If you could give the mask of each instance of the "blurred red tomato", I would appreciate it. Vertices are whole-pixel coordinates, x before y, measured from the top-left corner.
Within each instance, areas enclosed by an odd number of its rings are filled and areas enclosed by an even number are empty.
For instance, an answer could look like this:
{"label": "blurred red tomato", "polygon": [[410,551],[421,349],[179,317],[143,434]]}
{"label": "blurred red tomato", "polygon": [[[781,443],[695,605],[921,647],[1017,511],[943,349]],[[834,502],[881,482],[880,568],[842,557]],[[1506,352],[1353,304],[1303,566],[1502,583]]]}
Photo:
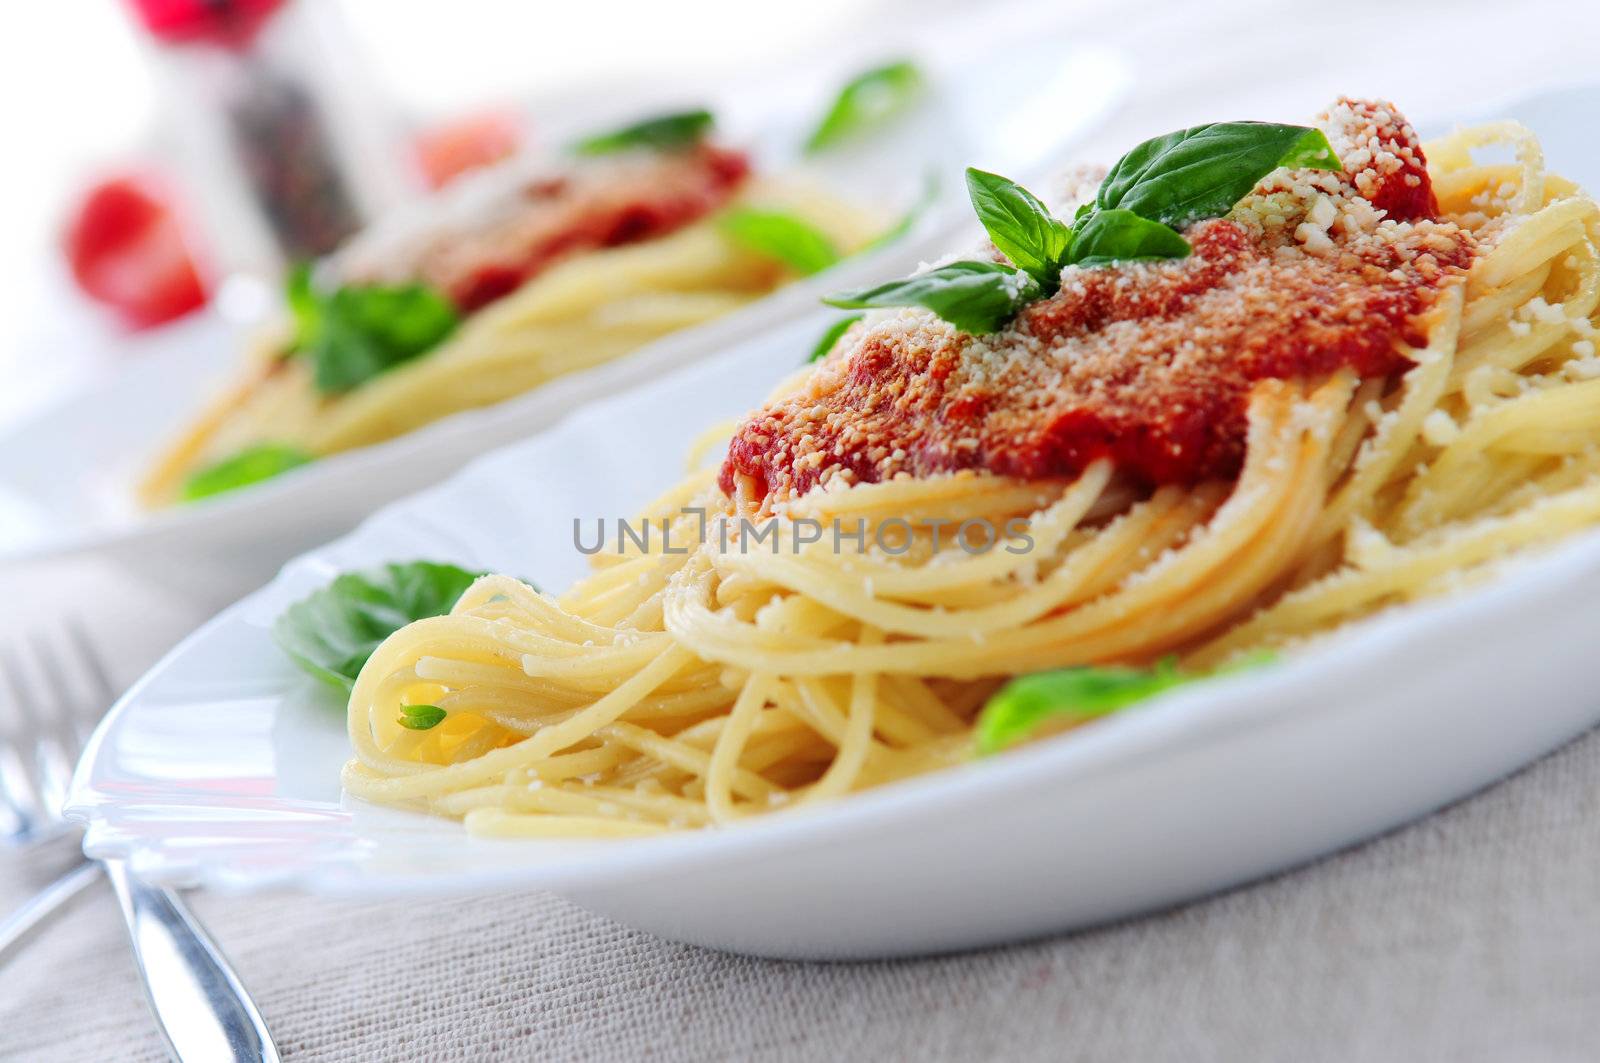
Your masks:
{"label": "blurred red tomato", "polygon": [[503,109],[470,116],[420,134],[415,139],[414,148],[418,164],[429,187],[437,189],[464,173],[508,158],[520,149],[523,135],[522,123],[515,114]]}
{"label": "blurred red tomato", "polygon": [[63,244],[74,278],[85,293],[115,309],[134,328],[144,328],[170,321],[204,305],[207,295],[174,213],[159,190],[148,179],[135,175],[120,175],[101,182],[88,191],[68,225]]}

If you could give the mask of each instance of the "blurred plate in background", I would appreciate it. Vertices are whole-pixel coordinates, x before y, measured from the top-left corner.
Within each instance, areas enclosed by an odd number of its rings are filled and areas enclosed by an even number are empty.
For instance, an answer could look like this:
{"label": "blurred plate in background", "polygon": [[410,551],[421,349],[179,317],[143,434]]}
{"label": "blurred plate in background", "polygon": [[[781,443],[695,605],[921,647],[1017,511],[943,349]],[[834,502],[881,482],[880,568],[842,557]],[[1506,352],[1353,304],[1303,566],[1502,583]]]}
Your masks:
{"label": "blurred plate in background", "polygon": [[[988,76],[998,54],[968,47],[912,54],[928,73],[933,87],[923,104],[885,134],[806,163],[796,150],[817,111],[849,71],[728,86],[694,97],[713,106],[731,143],[751,143],[762,170],[805,169],[853,197],[909,209],[933,176],[936,193],[904,238],[789,286],[726,317],[667,336],[611,363],[566,376],[498,405],[457,414],[386,443],[334,455],[265,482],[180,508],[142,513],[131,496],[137,468],[206,401],[243,355],[248,330],[210,314],[145,341],[163,348],[81,390],[54,408],[0,431],[0,566],[75,554],[98,554],[141,571],[206,603],[221,605],[268,578],[284,560],[347,529],[382,504],[437,481],[479,454],[543,428],[594,399],[630,388],[811,310],[822,293],[897,275],[976,236],[961,179],[962,167],[977,162],[1030,180],[1065,162],[1069,147],[1105,120],[1128,86],[1126,64],[1114,52],[1074,47],[1060,36],[1044,35],[1006,53],[1007,78]],[[586,112],[568,105],[539,123],[554,141],[631,116],[660,112],[679,101],[598,101]],[[466,197],[504,177],[488,172],[450,193]],[[424,206],[389,224],[427,226],[431,209]],[[816,337],[799,339],[789,356],[798,364]]]}

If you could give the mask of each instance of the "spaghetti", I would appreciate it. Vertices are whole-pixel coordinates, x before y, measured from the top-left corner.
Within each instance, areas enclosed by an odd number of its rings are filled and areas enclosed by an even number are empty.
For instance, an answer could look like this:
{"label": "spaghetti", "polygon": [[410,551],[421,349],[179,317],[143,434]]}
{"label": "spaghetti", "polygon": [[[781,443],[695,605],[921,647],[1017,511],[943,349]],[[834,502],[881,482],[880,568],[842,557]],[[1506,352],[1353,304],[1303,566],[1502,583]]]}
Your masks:
{"label": "spaghetti", "polygon": [[[1545,171],[1536,138],[1512,122],[1465,129],[1420,151],[1393,110],[1345,101],[1323,118],[1346,173],[1277,172],[1224,219],[1187,229],[1197,253],[1177,264],[1138,263],[1069,271],[1060,291],[995,336],[973,339],[917,309],[885,314],[852,328],[822,367],[791,382],[737,429],[723,468],[696,471],[646,511],[694,550],[626,549],[558,598],[501,575],[481,578],[446,616],[417,621],[388,638],[361,671],[349,703],[350,794],[462,818],[472,833],[497,836],[628,835],[727,823],[777,807],[808,805],[971,758],[973,717],[1009,676],[1108,661],[1141,666],[1175,654],[1183,668],[1211,668],[1261,648],[1284,647],[1392,605],[1447,591],[1515,554],[1600,522],[1600,360],[1594,351],[1600,207],[1568,181]],[[1316,261],[1360,272],[1371,241],[1410,246],[1403,312],[1382,323],[1383,347],[1329,358],[1328,352],[1382,313],[1374,302],[1332,317],[1298,301],[1281,317],[1282,273],[1238,291],[1227,360],[1205,361],[1199,348],[1227,322],[1197,319],[1198,287],[1137,320],[1086,311],[1083,282],[1148,292],[1205,268],[1200,228],[1222,224],[1246,234],[1261,277]],[[1050,352],[1109,333],[1138,363],[1060,359],[1050,386],[994,390],[962,417],[954,378],[1035,377]],[[1030,549],[971,551],[935,539],[936,524],[1024,528]],[[797,540],[806,520],[867,530],[865,551]],[[1203,460],[1135,461],[1156,438],[1194,441]],[[1164,399],[1143,405],[1110,385],[1159,362],[1172,372],[1140,378]],[[1140,345],[1176,320],[1198,363]],[[402,707],[422,702],[447,712],[437,728],[410,732],[397,724]],[[1161,436],[1193,402],[1205,409],[1200,434]],[[755,517],[773,519],[781,548],[747,548]],[[1263,314],[1286,344],[1271,349],[1243,338]],[[1036,343],[1043,314],[1068,323],[1055,347]],[[1475,162],[1471,152],[1500,144],[1515,151],[1514,163]],[[1391,141],[1366,135],[1373,115],[1393,120]],[[1117,430],[1085,433],[1083,409]],[[1368,273],[1368,291],[1403,278]],[[686,505],[713,514],[705,534]],[[953,390],[917,397],[935,379]],[[1256,372],[1236,364],[1267,351]]]}

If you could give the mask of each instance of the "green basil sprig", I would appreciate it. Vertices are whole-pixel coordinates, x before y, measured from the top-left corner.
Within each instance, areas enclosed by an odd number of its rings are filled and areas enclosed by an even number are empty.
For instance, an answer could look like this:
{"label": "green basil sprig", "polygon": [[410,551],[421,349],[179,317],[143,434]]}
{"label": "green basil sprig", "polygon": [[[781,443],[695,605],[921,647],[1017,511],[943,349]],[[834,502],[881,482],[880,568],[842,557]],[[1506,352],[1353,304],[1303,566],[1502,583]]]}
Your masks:
{"label": "green basil sprig", "polygon": [[777,260],[801,275],[811,275],[836,264],[842,257],[831,239],[808,221],[789,213],[751,208],[735,208],[723,213],[718,224],[724,233],[737,243],[764,256]]}
{"label": "green basil sprig", "polygon": [[313,455],[297,447],[285,444],[263,443],[245,449],[225,459],[196,472],[184,484],[180,495],[183,501],[194,501],[269,479],[289,470],[313,461]]}
{"label": "green basil sprig", "polygon": [[341,574],[329,585],[289,607],[273,624],[273,638],[296,664],[316,678],[348,690],[374,650],[392,633],[416,620],[448,613],[462,594],[481,574],[452,565],[423,561],[390,564],[371,570]]}
{"label": "green basil sprig", "polygon": [[454,305],[442,294],[423,284],[387,285],[347,285],[325,294],[312,287],[309,267],[301,266],[291,272],[286,296],[297,326],[291,352],[311,361],[314,387],[325,395],[342,394],[400,364],[429,351],[450,335],[460,322]]}
{"label": "green basil sprig", "polygon": [[1059,288],[1061,270],[1068,266],[1093,267],[1121,261],[1187,257],[1191,246],[1175,229],[1125,208],[1103,209],[1091,205],[1078,209],[1071,226],[1052,216],[1040,200],[1024,188],[998,175],[971,168],[967,170],[968,191],[979,219],[997,249],[1037,281],[1044,295],[1054,294]]}
{"label": "green basil sprig", "polygon": [[1028,303],[1059,290],[1061,270],[1068,265],[1098,266],[1121,260],[1182,257],[1189,253],[1189,245],[1177,231],[1124,210],[1080,212],[1071,227],[1052,216],[1040,200],[1022,186],[998,175],[969,167],[966,180],[974,210],[995,245],[1015,266],[976,261],[962,261],[900,281],[826,297],[823,302],[842,307],[923,306],[963,331],[979,335],[1000,329]]}
{"label": "green basil sprig", "polygon": [[662,151],[681,150],[695,146],[708,135],[715,121],[709,110],[697,109],[653,117],[610,132],[584,138],[573,145],[571,150],[580,155],[601,155],[630,150],[647,149]]}
{"label": "green basil sprig", "polygon": [[826,149],[882,123],[907,109],[921,95],[925,80],[918,67],[910,61],[898,61],[863,72],[845,85],[806,142],[805,151],[813,154]]}
{"label": "green basil sprig", "polygon": [[847,330],[853,325],[863,319],[864,314],[853,314],[838,320],[821,335],[807,360],[807,364],[817,362],[828,356]]}
{"label": "green basil sprig", "polygon": [[842,307],[923,306],[964,331],[978,333],[998,330],[1027,303],[1058,291],[1061,271],[1068,266],[1093,268],[1118,262],[1186,257],[1192,249],[1176,227],[1227,213],[1267,175],[1281,166],[1337,170],[1341,165],[1323,133],[1312,128],[1237,121],[1196,127],[1148,140],[1117,161],[1093,201],[1078,207],[1071,226],[1052,216],[1036,196],[1002,176],[968,168],[968,190],[975,211],[993,243],[1014,265],[963,261],[901,281],[827,297],[823,302]]}
{"label": "green basil sprig", "polygon": [[1170,657],[1151,667],[1083,666],[1036,673],[1014,678],[992,695],[982,710],[976,726],[976,743],[979,754],[994,753],[1049,729],[1069,726],[1104,716],[1183,685],[1273,663],[1275,656],[1268,651],[1245,656],[1239,661],[1212,672],[1183,674]]}
{"label": "green basil sprig", "polygon": [[1109,171],[1095,198],[1096,210],[1127,209],[1142,217],[1178,228],[1206,218],[1223,216],[1254,189],[1261,179],[1280,167],[1337,171],[1343,167],[1323,132],[1307,127],[1248,121],[1200,125],[1147,140],[1122,157]]}

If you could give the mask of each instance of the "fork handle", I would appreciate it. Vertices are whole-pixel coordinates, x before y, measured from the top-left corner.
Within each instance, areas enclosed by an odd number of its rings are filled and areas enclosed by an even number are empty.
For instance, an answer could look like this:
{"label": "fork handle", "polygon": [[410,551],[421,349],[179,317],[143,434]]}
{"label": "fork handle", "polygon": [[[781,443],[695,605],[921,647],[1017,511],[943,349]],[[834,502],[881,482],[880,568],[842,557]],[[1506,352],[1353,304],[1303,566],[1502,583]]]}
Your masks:
{"label": "fork handle", "polygon": [[181,1062],[221,1060],[278,1063],[279,1056],[260,1013],[227,962],[174,892],[145,884],[130,874],[122,860],[105,861],[106,873],[118,897],[152,1011],[174,1057]]}
{"label": "fork handle", "polygon": [[83,890],[99,878],[101,868],[98,864],[86,861],[78,865],[41,891],[0,923],[0,960],[2,960],[50,916]]}

